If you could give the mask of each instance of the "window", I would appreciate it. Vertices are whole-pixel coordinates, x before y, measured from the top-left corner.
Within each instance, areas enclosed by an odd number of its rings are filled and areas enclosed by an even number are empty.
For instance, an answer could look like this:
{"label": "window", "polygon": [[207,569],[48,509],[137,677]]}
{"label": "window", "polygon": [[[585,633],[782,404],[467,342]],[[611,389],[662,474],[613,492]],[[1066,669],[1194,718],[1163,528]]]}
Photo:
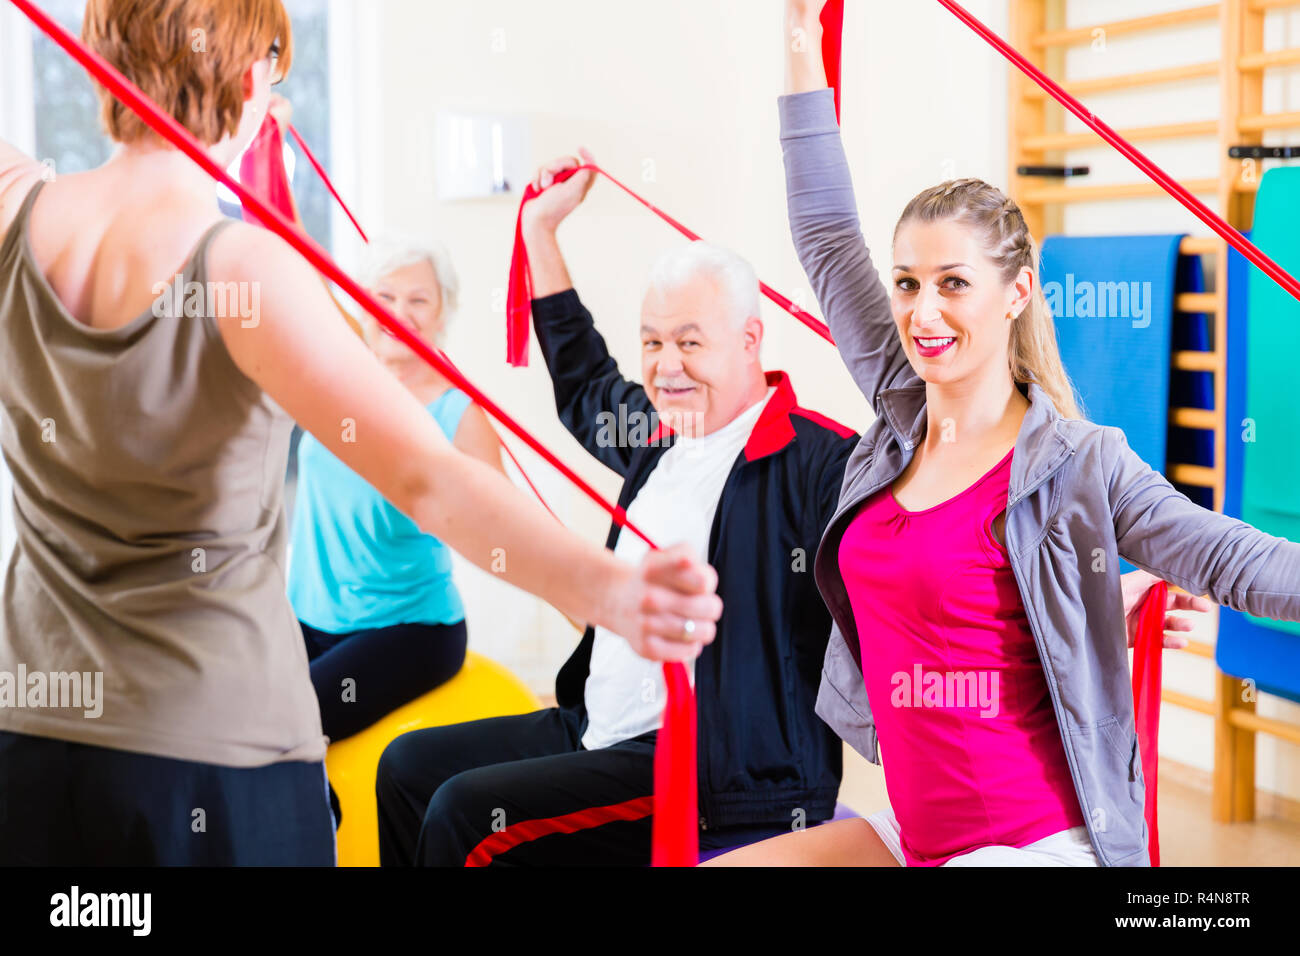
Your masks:
{"label": "window", "polygon": [[[112,145],[100,128],[98,99],[92,81],[81,66],[37,30],[32,32],[32,89],[35,107],[35,150],[38,158],[52,163],[56,173],[76,173],[101,164],[110,157]],[[294,104],[294,124],[326,169],[330,169],[331,124],[329,54],[329,5],[327,0],[284,0],[293,22],[295,47],[294,66],[289,79],[276,89]],[[307,163],[286,159],[303,221],[309,233],[325,248],[332,248],[332,198]],[[79,36],[85,5],[84,0],[45,0],[44,9],[70,31]]]}

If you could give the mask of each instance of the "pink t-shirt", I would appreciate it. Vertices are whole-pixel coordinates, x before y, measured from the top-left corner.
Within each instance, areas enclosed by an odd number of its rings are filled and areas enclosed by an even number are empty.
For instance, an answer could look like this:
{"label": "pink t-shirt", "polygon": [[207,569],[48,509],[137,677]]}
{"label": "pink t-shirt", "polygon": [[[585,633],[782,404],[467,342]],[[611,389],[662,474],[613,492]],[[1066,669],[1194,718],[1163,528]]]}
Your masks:
{"label": "pink t-shirt", "polygon": [[891,805],[900,826],[902,851],[909,865],[938,865],[959,854],[990,845],[1021,847],[1052,834],[1084,823],[1042,668],[1006,550],[991,532],[994,519],[1006,509],[1012,452],[1000,464],[959,495],[925,512],[906,512],[887,487],[864,503],[841,539],[839,558],[860,638],[865,685],[877,726]]}

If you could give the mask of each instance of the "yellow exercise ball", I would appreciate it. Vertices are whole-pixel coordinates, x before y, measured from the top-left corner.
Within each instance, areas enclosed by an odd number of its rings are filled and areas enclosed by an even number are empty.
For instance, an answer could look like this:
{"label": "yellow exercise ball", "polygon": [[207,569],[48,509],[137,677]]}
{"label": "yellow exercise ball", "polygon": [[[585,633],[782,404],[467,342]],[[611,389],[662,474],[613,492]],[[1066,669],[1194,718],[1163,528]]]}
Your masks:
{"label": "yellow exercise ball", "polygon": [[396,710],[363,731],[329,746],[326,759],[327,773],[338,797],[343,819],[337,834],[338,862],[340,866],[379,866],[379,858],[375,786],[378,762],[385,748],[399,735],[415,730],[499,716],[527,713],[540,709],[541,704],[519,679],[500,664],[470,651],[461,670],[452,680]]}

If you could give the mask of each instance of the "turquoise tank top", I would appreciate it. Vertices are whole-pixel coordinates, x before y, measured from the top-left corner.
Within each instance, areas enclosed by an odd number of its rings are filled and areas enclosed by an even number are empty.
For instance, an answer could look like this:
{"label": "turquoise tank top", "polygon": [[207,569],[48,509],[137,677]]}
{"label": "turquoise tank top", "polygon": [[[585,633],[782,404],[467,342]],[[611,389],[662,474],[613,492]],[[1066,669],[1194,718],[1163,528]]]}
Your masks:
{"label": "turquoise tank top", "polygon": [[[310,434],[304,434],[298,449],[298,476],[288,577],[288,594],[298,619],[314,628],[335,634],[413,623],[450,624],[464,620],[463,604],[452,579],[452,555],[447,545],[423,531]],[[470,398],[454,387],[426,406],[449,440],[453,440]]]}

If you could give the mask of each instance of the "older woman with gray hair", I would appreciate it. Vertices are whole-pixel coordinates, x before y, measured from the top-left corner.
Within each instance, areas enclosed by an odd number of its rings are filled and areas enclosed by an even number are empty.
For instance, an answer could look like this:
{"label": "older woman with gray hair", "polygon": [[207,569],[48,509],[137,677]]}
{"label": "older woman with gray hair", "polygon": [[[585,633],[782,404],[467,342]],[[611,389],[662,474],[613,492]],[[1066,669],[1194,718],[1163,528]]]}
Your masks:
{"label": "older woman with gray hair", "polygon": [[[462,667],[468,645],[464,609],[452,576],[452,557],[447,546],[421,529],[311,435],[304,435],[298,451],[299,466],[288,579],[289,598],[302,627],[325,734],[334,741],[356,734],[398,707],[450,680]],[[374,248],[364,276],[368,286],[419,338],[439,348],[458,305],[459,282],[446,249],[440,246],[388,242]],[[374,320],[364,325],[366,342],[388,370],[421,402],[456,448],[501,470],[499,440],[481,408]]]}

